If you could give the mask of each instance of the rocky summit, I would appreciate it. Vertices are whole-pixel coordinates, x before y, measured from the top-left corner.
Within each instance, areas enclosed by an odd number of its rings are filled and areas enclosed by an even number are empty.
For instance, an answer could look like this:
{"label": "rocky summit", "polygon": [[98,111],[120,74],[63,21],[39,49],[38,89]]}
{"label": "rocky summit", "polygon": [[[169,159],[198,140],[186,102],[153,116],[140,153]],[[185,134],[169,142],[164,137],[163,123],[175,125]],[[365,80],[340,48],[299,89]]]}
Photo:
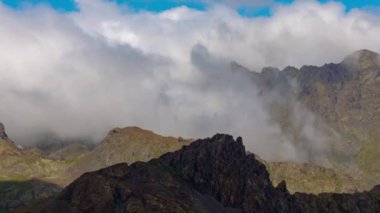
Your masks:
{"label": "rocky summit", "polygon": [[328,193],[317,195],[298,193],[291,195],[286,188],[286,182],[281,182],[276,188],[272,185],[266,167],[252,154],[247,154],[240,137],[235,140],[229,135],[218,134],[211,138],[199,140],[173,153],[169,153],[145,163],[139,162],[129,165],[125,163],[115,165],[98,171],[85,174],[68,186],[56,198],[41,202],[19,212],[92,212],[230,212],[380,212],[380,185],[368,192],[349,194],[340,194]]}

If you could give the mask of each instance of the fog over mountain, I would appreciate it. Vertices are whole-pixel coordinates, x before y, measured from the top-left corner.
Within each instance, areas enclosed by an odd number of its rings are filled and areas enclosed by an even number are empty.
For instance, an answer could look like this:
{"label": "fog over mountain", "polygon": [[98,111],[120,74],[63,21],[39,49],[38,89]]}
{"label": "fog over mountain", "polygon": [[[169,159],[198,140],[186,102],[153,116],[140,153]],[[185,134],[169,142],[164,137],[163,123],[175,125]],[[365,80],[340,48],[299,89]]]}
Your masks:
{"label": "fog over mountain", "polygon": [[[218,132],[244,136],[247,148],[269,160],[283,160],[306,161],[308,152],[293,145],[278,125],[272,122],[265,103],[282,97],[278,94],[258,95],[258,89],[245,75],[231,72],[231,62],[235,62],[251,70],[259,71],[266,66],[283,68],[288,65],[299,67],[305,64],[320,65],[330,62],[340,62],[348,53],[365,48],[380,52],[378,41],[380,34],[380,17],[361,10],[346,11],[340,3],[321,4],[314,1],[297,1],[290,5],[273,5],[273,17],[244,18],[236,12],[231,4],[214,4],[204,11],[181,7],[158,13],[142,11],[138,12],[105,1],[95,0],[77,0],[79,12],[59,13],[47,7],[27,7],[23,10],[12,10],[0,4],[0,121],[6,125],[8,135],[15,141],[22,144],[34,143],[48,134],[63,139],[84,139],[99,141],[109,129],[118,126],[140,126],[163,134],[195,138],[208,136]],[[303,136],[311,140],[309,149],[325,152],[330,137],[315,127],[315,115],[294,102],[294,121],[305,125]]]}

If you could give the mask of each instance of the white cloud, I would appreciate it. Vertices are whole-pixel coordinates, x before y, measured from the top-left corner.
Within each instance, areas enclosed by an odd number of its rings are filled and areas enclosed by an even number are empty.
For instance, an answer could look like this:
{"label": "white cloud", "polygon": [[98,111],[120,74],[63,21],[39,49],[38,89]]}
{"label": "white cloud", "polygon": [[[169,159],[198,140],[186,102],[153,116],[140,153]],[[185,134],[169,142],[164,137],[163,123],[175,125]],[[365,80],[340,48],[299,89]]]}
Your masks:
{"label": "white cloud", "polygon": [[[301,1],[288,6],[277,6],[272,17],[264,18],[244,18],[228,7],[216,5],[204,12],[182,7],[158,13],[144,12],[128,12],[111,3],[94,0],[78,0],[80,12],[61,14],[46,8],[33,8],[23,11],[13,11],[0,4],[0,97],[2,101],[0,108],[0,120],[5,123],[10,135],[17,141],[26,143],[38,135],[50,130],[60,137],[80,137],[100,139],[111,127],[119,126],[138,125],[164,134],[191,137],[204,137],[220,132],[242,135],[251,150],[271,159],[305,160],[304,153],[299,152],[282,133],[279,127],[270,123],[269,115],[255,92],[255,87],[244,76],[232,75],[229,71],[229,62],[235,61],[251,69],[260,70],[261,67],[311,64],[318,65],[329,62],[339,62],[346,54],[365,47],[379,52],[380,18],[358,10],[346,14],[342,5],[336,3],[322,4],[311,1]],[[317,134],[314,130],[306,129],[305,134]],[[279,153],[278,147],[286,151]]]}
{"label": "white cloud", "polygon": [[[229,6],[233,8],[244,7],[253,7],[268,6],[274,4],[274,0],[199,0],[198,2],[206,3],[207,4],[212,5],[219,4],[223,4]],[[193,2],[195,1],[179,0],[177,1],[182,2]]]}

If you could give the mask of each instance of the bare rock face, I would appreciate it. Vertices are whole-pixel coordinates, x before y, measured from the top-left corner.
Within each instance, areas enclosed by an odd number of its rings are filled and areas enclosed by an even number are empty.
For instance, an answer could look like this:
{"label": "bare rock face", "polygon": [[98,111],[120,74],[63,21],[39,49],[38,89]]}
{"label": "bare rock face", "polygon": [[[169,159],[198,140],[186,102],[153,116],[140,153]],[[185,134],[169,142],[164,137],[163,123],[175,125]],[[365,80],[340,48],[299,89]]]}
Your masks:
{"label": "bare rock face", "polygon": [[5,129],[3,124],[0,122],[0,139],[7,139],[8,138],[6,132],[5,134]]}
{"label": "bare rock face", "polygon": [[294,195],[289,194],[284,181],[276,189],[270,182],[268,173],[264,165],[256,159],[255,154],[247,154],[240,138],[235,140],[229,135],[218,134],[213,137],[197,141],[173,153],[169,153],[146,163],[138,162],[129,166],[125,163],[116,165],[94,172],[85,174],[68,186],[57,198],[30,207],[23,212],[155,212],[380,212],[380,197],[379,186],[370,192],[351,194],[335,194],[329,193],[318,195],[313,195],[298,193]]}

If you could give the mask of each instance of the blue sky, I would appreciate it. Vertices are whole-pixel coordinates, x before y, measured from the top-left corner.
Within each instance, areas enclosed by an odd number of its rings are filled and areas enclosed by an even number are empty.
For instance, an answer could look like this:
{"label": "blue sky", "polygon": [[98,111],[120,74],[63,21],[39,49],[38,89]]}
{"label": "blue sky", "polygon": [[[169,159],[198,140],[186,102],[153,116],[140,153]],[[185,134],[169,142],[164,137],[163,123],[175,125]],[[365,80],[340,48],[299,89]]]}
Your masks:
{"label": "blue sky", "polygon": [[[120,4],[126,4],[131,8],[135,10],[143,10],[154,11],[156,12],[168,9],[182,5],[185,5],[191,8],[194,8],[202,10],[208,7],[204,4],[202,0],[136,0],[108,0],[110,1],[114,1]],[[49,5],[59,11],[76,11],[76,6],[74,0],[0,0],[6,5],[16,9],[20,9],[27,5],[31,5],[42,4]],[[370,10],[374,10],[380,8],[380,1],[372,0],[334,0],[344,4],[348,10],[355,8]],[[237,8],[238,12],[243,15],[254,16],[266,16],[270,15],[270,8],[266,6],[262,6],[258,7],[243,7]],[[287,4],[293,2],[293,0],[275,0],[276,3]],[[318,0],[321,2],[328,2],[332,0]]]}

